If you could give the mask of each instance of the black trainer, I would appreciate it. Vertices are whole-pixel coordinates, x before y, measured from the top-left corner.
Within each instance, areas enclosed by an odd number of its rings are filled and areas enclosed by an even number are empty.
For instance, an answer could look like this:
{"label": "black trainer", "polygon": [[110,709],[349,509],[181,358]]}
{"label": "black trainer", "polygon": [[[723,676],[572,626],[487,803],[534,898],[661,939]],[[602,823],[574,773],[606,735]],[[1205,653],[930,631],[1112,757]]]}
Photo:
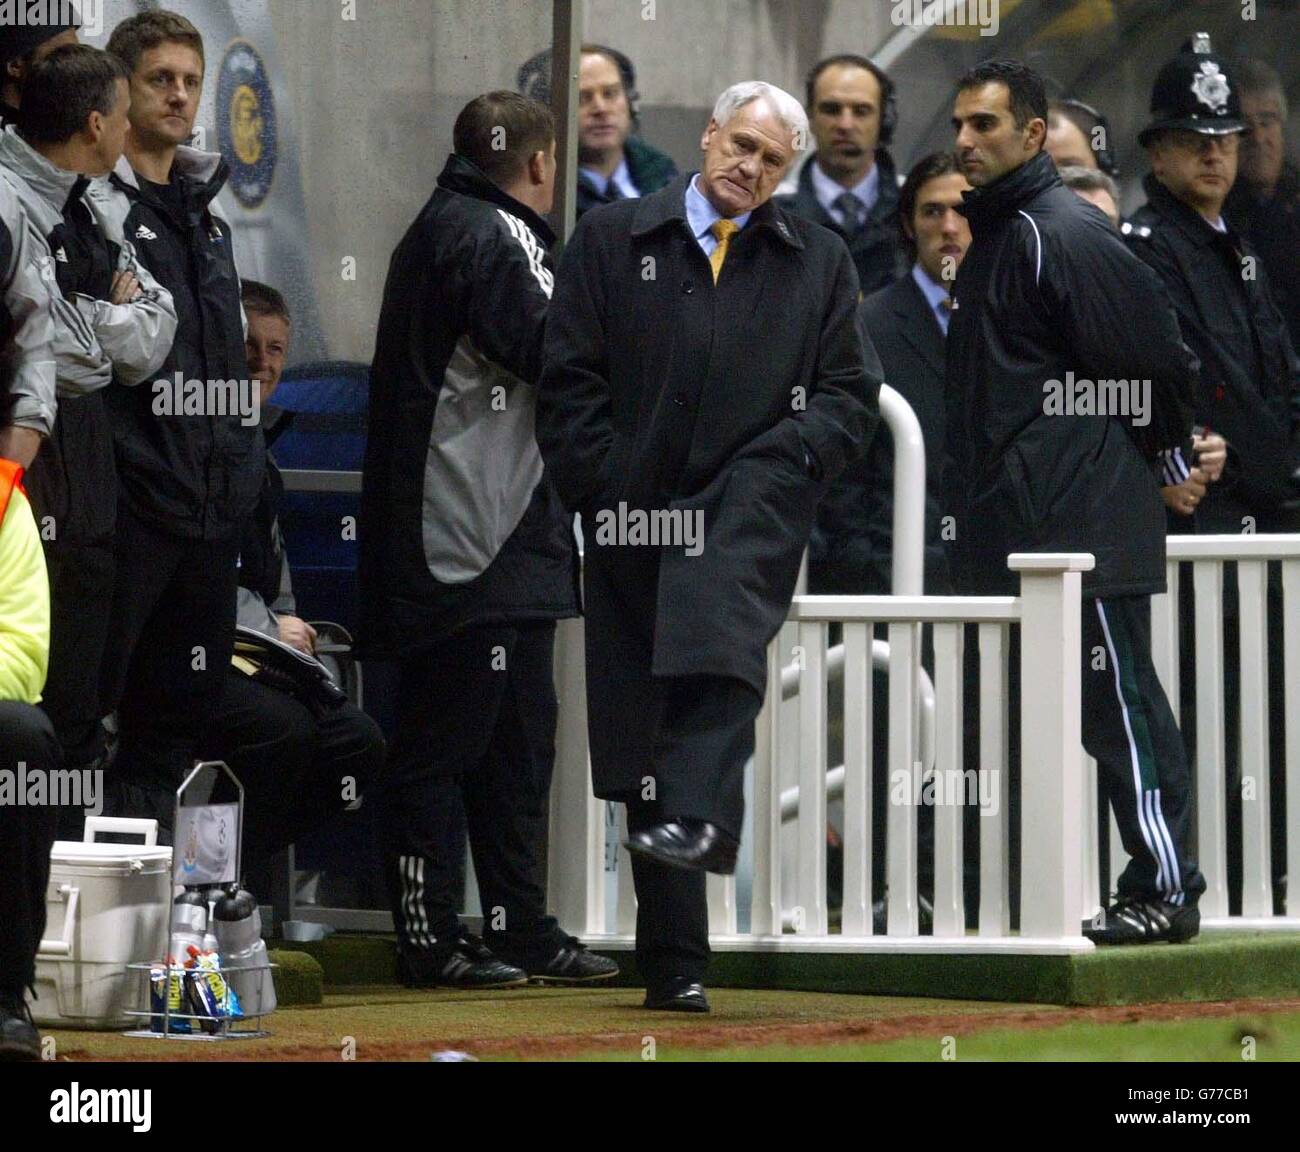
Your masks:
{"label": "black trainer", "polygon": [[465,989],[502,988],[525,985],[528,981],[528,973],[497,958],[476,935],[466,932],[445,948],[423,949],[398,949],[398,979],[407,987],[452,987]]}
{"label": "black trainer", "polygon": [[570,937],[559,946],[551,959],[543,964],[524,964],[531,982],[536,984],[561,985],[574,985],[609,980],[620,972],[617,963],[611,959],[590,953],[582,943],[574,938]]}
{"label": "black trainer", "polygon": [[37,1061],[41,1059],[40,1035],[33,1022],[23,994],[0,993],[0,1062]]}
{"label": "black trainer", "polygon": [[1096,944],[1115,945],[1163,942],[1178,943],[1189,941],[1199,933],[1200,918],[1197,906],[1180,906],[1155,898],[1120,898],[1095,920],[1083,923],[1083,934]]}

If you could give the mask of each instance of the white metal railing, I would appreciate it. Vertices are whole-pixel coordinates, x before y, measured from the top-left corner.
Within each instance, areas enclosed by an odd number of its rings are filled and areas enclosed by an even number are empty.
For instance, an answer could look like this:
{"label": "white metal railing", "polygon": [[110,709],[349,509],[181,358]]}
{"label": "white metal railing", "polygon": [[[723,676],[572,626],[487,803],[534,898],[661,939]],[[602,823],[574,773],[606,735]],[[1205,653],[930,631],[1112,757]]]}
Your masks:
{"label": "white metal railing", "polygon": [[[739,932],[734,878],[710,877],[710,921],[716,944],[723,947],[984,950],[1035,952],[1086,950],[1092,946],[1081,937],[1083,768],[1079,732],[1080,573],[1092,567],[1091,556],[1034,555],[1013,556],[1009,563],[1022,576],[1020,597],[798,597],[790,610],[802,650],[799,699],[783,706],[781,654],[776,643],[769,653],[769,693],[758,722],[752,805],[753,882],[747,932]],[[968,622],[978,625],[980,650],[981,773],[1000,801],[980,811],[981,899],[978,936],[966,937],[962,904],[961,805],[936,805],[935,923],[933,936],[918,937],[915,803],[890,804],[886,850],[889,893],[888,933],[874,938],[871,913],[871,629],[877,622],[888,626],[890,714],[913,722],[891,722],[887,770],[915,796],[920,786],[918,680],[921,624],[934,625],[936,656],[936,773],[962,773],[962,632]],[[632,905],[624,866],[618,867],[620,894],[614,924],[606,924],[604,804],[591,798],[581,700],[581,623],[567,621],[557,660],[562,715],[552,799],[550,894],[552,908],[569,929],[607,943],[630,934]],[[844,732],[844,891],[841,933],[830,934],[826,892],[827,708],[827,627],[834,621],[843,624],[846,709]],[[1035,880],[1022,891],[1020,936],[1009,935],[1006,774],[1007,657],[1011,624],[1023,629],[1022,851]],[[799,807],[795,837],[797,876],[791,893],[782,881],[781,775],[777,768],[785,725],[797,724]]]}
{"label": "white metal railing", "polygon": [[[1178,715],[1182,673],[1192,667],[1195,677],[1195,826],[1198,860],[1209,886],[1200,903],[1204,927],[1300,928],[1300,900],[1294,888],[1300,881],[1300,535],[1241,535],[1221,536],[1169,536],[1167,543],[1167,594],[1153,599],[1152,624],[1156,670]],[[1241,863],[1240,916],[1230,916],[1227,863],[1227,771],[1224,675],[1230,653],[1225,652],[1223,615],[1225,564],[1235,565],[1239,613],[1239,738],[1236,758],[1241,779]],[[1286,874],[1290,881],[1289,916],[1274,916],[1270,818],[1276,798],[1271,796],[1269,650],[1280,643],[1285,694],[1283,755],[1285,778]],[[1189,568],[1193,586],[1195,652],[1180,651],[1179,588]],[[1282,633],[1269,632],[1267,610],[1269,567],[1279,564],[1282,599]],[[1122,868],[1123,852],[1114,852],[1115,865]]]}
{"label": "white metal railing", "polygon": [[[1079,747],[1078,565],[1070,558],[1034,555],[1011,558],[1023,581],[1017,598],[907,597],[797,597],[785,638],[769,651],[769,693],[758,727],[752,793],[753,882],[747,932],[739,933],[736,885],[710,877],[710,927],[721,947],[767,947],[1040,951],[1079,949],[1078,925],[1100,906],[1096,768]],[[1209,886],[1201,903],[1204,927],[1300,928],[1300,917],[1273,914],[1272,811],[1269,759],[1269,650],[1281,643],[1285,693],[1286,875],[1300,877],[1300,536],[1171,537],[1168,543],[1168,593],[1152,599],[1155,666],[1177,716],[1181,676],[1194,668],[1197,736],[1194,764],[1196,854]],[[979,647],[980,774],[997,790],[997,805],[981,806],[978,935],[965,936],[961,803],[935,804],[934,936],[917,938],[916,806],[890,803],[886,821],[887,935],[872,937],[872,668],[886,647],[871,637],[874,624],[887,626],[890,730],[887,770],[891,783],[906,779],[910,797],[928,768],[920,747],[919,636],[922,623],[933,628],[935,654],[933,768],[939,781],[963,780],[964,624],[976,623]],[[562,728],[553,801],[551,894],[553,906],[567,925],[592,937],[626,937],[633,931],[635,902],[621,849],[615,922],[605,923],[605,828],[601,803],[590,796],[581,687],[581,624],[572,621],[560,653]],[[1225,564],[1235,564],[1239,607],[1241,852],[1240,915],[1229,916],[1224,606]],[[1022,886],[1019,936],[1010,935],[1007,757],[1007,659],[1011,624],[1021,625],[1021,846]],[[826,800],[837,793],[844,801],[844,881],[840,934],[830,933],[826,891]],[[843,762],[828,773],[826,687],[837,662],[844,678]],[[1180,652],[1179,587],[1189,568],[1194,589],[1195,653]],[[1279,564],[1283,606],[1281,633],[1267,630],[1268,565]],[[1112,816],[1109,859],[1112,882],[1126,863]],[[825,632],[832,621],[844,625],[843,645],[828,649]],[[802,651],[790,665],[791,641]]]}

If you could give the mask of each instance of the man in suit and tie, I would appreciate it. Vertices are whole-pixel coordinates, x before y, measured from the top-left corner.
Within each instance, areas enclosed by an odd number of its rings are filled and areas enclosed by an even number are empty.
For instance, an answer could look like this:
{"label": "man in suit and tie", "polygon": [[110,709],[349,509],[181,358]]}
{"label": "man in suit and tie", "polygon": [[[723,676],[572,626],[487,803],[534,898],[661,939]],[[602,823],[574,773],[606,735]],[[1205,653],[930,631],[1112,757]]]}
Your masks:
{"label": "man in suit and tie", "polygon": [[[911,265],[910,273],[864,299],[859,315],[880,357],[885,382],[903,395],[918,417],[926,450],[925,555],[924,592],[943,595],[952,591],[943,535],[940,497],[945,425],[945,346],[951,286],[971,238],[968,224],[956,209],[969,186],[952,153],[935,153],[920,160],[910,172],[899,196],[899,237]],[[894,450],[891,432],[879,428],[869,452],[850,467],[821,503],[810,551],[809,588],[814,593],[891,594]],[[875,932],[884,933],[888,911],[883,883],[887,804],[887,773],[875,772],[873,842],[877,856],[873,894]],[[928,899],[933,891],[933,811],[923,807],[918,824],[922,932],[933,915]],[[875,765],[887,764],[888,710],[883,680],[874,697]],[[830,849],[833,904],[838,853],[836,839]],[[926,660],[933,668],[927,632]]]}
{"label": "man in suit and tie", "polygon": [[[944,342],[948,326],[951,286],[972,237],[967,222],[956,209],[969,186],[952,153],[935,153],[920,160],[909,174],[900,195],[900,230],[902,245],[911,260],[911,273],[866,298],[861,307],[862,319],[880,357],[885,381],[908,401],[920,422],[926,449],[926,515],[925,593],[946,594],[951,591],[942,533],[940,482],[944,435]],[[892,436],[882,429],[868,453],[829,492],[820,506],[810,561],[810,589],[817,593],[888,594],[891,590],[894,458]]]}
{"label": "man in suit and tie", "polygon": [[647,985],[647,1008],[695,1013],[709,1010],[702,983],[709,957],[705,872],[732,873],[743,821],[743,781],[766,683],[766,649],[786,617],[819,500],[830,482],[861,453],[870,434],[878,386],[857,320],[858,276],[840,238],[770,202],[808,127],[795,98],[764,82],[745,82],[722,93],[701,139],[702,169],[646,197],[600,206],[585,216],[565,249],[546,326],[544,365],[537,406],[537,438],[561,498],[583,519],[588,719],[594,788],[599,797],[626,803],[637,900],[637,965]]}

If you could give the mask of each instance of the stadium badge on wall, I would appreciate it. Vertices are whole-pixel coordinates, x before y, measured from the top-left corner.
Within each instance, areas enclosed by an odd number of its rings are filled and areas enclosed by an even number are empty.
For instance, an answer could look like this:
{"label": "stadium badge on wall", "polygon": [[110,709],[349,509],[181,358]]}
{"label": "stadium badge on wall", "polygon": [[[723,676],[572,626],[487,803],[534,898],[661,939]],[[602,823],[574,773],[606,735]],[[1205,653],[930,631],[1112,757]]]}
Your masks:
{"label": "stadium badge on wall", "polygon": [[217,94],[218,131],[219,149],[231,168],[230,186],[238,202],[245,208],[255,209],[264,202],[271,189],[277,160],[278,139],[274,100],[264,63],[254,46],[245,40],[235,40],[228,48],[221,64]]}

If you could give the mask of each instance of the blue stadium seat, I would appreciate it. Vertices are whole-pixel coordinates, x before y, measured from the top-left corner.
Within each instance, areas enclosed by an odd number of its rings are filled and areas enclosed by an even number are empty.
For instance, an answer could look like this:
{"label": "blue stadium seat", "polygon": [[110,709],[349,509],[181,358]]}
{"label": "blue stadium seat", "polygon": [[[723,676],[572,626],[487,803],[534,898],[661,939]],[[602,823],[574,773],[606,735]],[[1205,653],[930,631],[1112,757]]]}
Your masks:
{"label": "blue stadium seat", "polygon": [[[286,371],[274,397],[274,406],[293,415],[289,427],[274,441],[272,452],[281,469],[360,471],[364,459],[369,365],[354,362],[324,361],[301,365]],[[357,494],[287,492],[282,509],[282,525],[293,573],[295,592],[301,611],[312,618],[338,621],[351,631],[356,631],[356,582],[357,548],[354,532],[345,540],[343,529],[346,516],[354,526],[361,507]]]}

